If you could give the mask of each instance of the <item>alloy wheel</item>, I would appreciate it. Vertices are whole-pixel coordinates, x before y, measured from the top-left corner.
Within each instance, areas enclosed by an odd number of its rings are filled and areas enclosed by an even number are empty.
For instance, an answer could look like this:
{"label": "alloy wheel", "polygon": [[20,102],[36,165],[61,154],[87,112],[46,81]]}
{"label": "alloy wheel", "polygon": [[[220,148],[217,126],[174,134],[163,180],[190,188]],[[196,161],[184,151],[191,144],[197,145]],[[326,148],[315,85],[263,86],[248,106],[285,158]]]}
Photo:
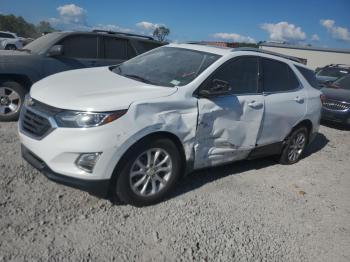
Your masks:
{"label": "alloy wheel", "polygon": [[15,91],[12,89],[8,87],[0,87],[0,115],[2,116],[6,116],[11,115],[17,113],[20,108],[21,104],[21,98],[19,94]]}
{"label": "alloy wheel", "polygon": [[130,184],[133,192],[140,196],[151,196],[156,194],[163,190],[168,183],[172,175],[172,161],[171,157],[169,153],[163,149],[159,148],[152,148],[145,151],[139,155],[131,166],[129,177],[130,179]]}
{"label": "alloy wheel", "polygon": [[301,155],[303,152],[306,142],[306,137],[304,133],[298,133],[292,140],[289,147],[288,154],[288,160],[292,162],[296,161]]}

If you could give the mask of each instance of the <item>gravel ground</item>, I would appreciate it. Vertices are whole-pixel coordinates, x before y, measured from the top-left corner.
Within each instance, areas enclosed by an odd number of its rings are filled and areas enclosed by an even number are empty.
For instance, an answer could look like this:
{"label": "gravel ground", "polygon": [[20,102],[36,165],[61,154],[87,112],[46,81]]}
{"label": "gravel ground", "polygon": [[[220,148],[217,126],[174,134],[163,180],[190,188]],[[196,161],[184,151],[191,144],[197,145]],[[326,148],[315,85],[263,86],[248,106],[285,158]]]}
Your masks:
{"label": "gravel ground", "polygon": [[109,201],[98,199],[86,193],[59,185],[49,181],[23,161],[20,156],[20,146],[16,132],[16,123],[0,123],[0,261],[184,261],[350,261],[350,131],[322,126],[319,134],[303,160],[293,166],[282,166],[269,159],[239,162],[231,165],[203,170],[192,174],[181,182],[178,189],[169,200],[154,206],[143,208],[112,205]]}

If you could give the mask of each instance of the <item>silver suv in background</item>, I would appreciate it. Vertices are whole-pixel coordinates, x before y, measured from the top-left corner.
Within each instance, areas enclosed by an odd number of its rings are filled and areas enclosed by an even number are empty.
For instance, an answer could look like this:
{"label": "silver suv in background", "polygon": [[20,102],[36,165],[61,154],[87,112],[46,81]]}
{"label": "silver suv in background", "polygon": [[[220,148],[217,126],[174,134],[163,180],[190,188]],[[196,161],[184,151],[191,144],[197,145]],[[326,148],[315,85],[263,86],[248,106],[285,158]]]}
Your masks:
{"label": "silver suv in background", "polygon": [[0,49],[11,50],[21,49],[23,46],[22,41],[23,40],[14,33],[1,31],[0,32]]}

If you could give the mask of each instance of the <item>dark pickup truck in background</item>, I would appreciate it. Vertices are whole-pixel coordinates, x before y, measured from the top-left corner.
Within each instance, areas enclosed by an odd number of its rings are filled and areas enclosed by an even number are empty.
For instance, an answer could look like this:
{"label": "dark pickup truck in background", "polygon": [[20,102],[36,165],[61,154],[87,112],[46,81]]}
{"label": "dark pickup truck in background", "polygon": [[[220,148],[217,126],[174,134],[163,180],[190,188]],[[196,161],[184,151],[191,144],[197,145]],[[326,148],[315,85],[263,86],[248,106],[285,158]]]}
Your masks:
{"label": "dark pickup truck in background", "polygon": [[91,32],[57,32],[48,34],[41,37],[26,45],[23,49],[14,51],[0,51],[0,121],[6,121],[17,120],[26,93],[28,93],[32,84],[45,77],[60,72],[75,69],[113,65],[121,63],[140,54],[165,44],[155,40],[151,37],[141,35],[118,32],[114,32],[99,30],[95,30]]}

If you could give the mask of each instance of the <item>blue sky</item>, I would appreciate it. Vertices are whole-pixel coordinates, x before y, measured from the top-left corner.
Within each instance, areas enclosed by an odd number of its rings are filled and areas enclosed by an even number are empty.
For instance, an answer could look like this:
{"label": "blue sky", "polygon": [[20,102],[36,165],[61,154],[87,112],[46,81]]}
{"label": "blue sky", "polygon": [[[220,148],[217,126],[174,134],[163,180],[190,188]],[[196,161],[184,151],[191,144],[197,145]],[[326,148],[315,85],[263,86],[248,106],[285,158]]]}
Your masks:
{"label": "blue sky", "polygon": [[128,1],[88,1],[59,1],[53,0],[49,1],[39,0],[35,1],[29,0],[25,1],[15,0],[8,1],[0,0],[0,13],[20,15],[30,22],[37,23],[41,20],[49,20],[56,28],[70,30],[88,30],[94,27],[143,33],[149,34],[156,25],[167,25],[171,31],[169,38],[174,41],[206,40],[258,42],[262,40],[285,41],[297,44],[311,44],[315,46],[342,48],[350,48],[350,0],[334,0],[304,1],[300,0],[288,1],[226,1],[222,0],[210,1],[163,1],[140,1],[136,0]]}

